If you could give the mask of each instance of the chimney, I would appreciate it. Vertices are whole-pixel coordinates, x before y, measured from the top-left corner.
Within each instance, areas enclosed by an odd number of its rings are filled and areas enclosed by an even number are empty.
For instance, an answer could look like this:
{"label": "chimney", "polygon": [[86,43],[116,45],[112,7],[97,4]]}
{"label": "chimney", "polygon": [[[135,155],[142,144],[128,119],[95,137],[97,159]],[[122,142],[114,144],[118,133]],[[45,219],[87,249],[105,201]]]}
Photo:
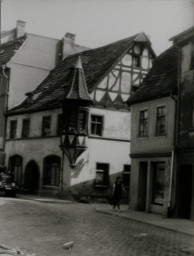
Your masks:
{"label": "chimney", "polygon": [[16,38],[17,38],[21,37],[25,35],[25,26],[26,22],[19,20],[17,20],[16,34]]}
{"label": "chimney", "polygon": [[63,38],[62,40],[63,44],[62,49],[62,53],[63,59],[69,55],[70,55],[77,52],[76,49],[75,43],[75,39],[76,35],[71,33],[69,33],[67,32]]}

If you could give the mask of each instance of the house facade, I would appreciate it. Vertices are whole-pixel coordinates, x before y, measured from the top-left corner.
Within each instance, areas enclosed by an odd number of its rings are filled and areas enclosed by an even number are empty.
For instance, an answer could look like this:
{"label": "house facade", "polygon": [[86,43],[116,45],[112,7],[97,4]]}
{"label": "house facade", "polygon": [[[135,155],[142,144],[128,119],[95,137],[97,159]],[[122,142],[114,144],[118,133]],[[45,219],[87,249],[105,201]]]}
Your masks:
{"label": "house facade", "polygon": [[[95,49],[84,51],[80,54],[75,54],[67,57],[57,65],[35,90],[31,91],[26,99],[18,106],[9,110],[6,114],[7,120],[6,143],[5,147],[6,155],[6,164],[20,185],[28,191],[38,191],[38,193],[55,195],[61,192],[65,194],[79,194],[90,193],[93,197],[107,196],[110,192],[111,185],[117,175],[122,175],[126,186],[129,187],[130,165],[130,109],[125,102],[138,87],[149,70],[155,55],[151,47],[150,41],[144,33],[141,33],[120,41]],[[30,186],[29,181],[34,179]]]}
{"label": "house facade", "polygon": [[16,28],[1,33],[0,58],[0,110],[0,165],[4,167],[4,142],[5,144],[4,138],[6,121],[4,117],[4,112],[22,102],[25,94],[34,89],[44,79],[60,60],[64,58],[69,54],[73,54],[84,50],[88,48],[75,44],[75,34],[67,33],[62,40],[54,39],[28,33],[25,32],[25,22],[18,20]]}
{"label": "house facade", "polygon": [[194,152],[194,91],[193,87],[194,81],[194,40],[194,27],[187,30],[171,39],[179,51],[179,61],[180,69],[178,89],[178,124],[177,129],[178,131],[176,141],[177,167],[176,174],[176,202],[174,212],[175,217],[186,218],[194,220]]}
{"label": "house facade", "polygon": [[177,88],[178,66],[178,50],[173,46],[164,52],[155,59],[152,68],[135,94],[131,96],[128,102],[131,107],[131,116],[132,120],[131,127],[131,171],[130,196],[129,205],[131,209],[161,214],[167,216],[172,203],[172,199],[173,195],[172,186],[174,163],[174,150],[175,138],[174,134],[177,106]]}

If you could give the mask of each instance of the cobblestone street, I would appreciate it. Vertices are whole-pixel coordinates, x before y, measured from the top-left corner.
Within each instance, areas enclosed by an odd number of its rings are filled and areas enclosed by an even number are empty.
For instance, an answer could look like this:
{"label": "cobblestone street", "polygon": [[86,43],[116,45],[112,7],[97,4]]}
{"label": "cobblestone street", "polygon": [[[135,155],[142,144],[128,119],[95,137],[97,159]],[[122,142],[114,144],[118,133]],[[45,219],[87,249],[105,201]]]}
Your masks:
{"label": "cobblestone street", "polygon": [[[39,256],[60,256],[64,255],[95,256],[176,256],[193,255],[194,238],[180,233],[167,230],[161,228],[116,216],[98,212],[89,204],[63,203],[59,203],[39,202],[30,200],[12,199],[2,197],[0,200],[0,243],[13,247],[19,246],[22,251],[30,253],[35,253]],[[71,241],[75,242],[72,251],[67,251],[62,248],[63,244]]]}

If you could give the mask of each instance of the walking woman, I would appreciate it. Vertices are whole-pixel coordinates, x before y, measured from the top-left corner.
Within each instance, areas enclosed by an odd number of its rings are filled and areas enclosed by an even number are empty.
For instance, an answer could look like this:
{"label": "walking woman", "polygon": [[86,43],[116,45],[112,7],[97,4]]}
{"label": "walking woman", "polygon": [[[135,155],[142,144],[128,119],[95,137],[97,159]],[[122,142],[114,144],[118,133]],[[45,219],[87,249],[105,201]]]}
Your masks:
{"label": "walking woman", "polygon": [[116,180],[113,185],[113,189],[112,193],[113,199],[113,208],[115,211],[117,206],[119,212],[120,210],[121,212],[120,208],[120,202],[122,194],[122,191],[126,192],[122,182],[121,179],[121,177],[117,177]]}

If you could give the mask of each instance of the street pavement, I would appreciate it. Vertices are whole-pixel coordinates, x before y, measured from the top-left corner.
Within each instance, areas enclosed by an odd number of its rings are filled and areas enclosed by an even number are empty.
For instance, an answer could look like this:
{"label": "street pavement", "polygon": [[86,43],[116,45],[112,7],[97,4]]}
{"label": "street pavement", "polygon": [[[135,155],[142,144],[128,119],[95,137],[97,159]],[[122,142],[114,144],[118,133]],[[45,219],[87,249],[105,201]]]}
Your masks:
{"label": "street pavement", "polygon": [[[79,256],[176,256],[194,256],[194,236],[186,234],[143,222],[124,216],[128,212],[123,205],[123,212],[119,213],[113,213],[111,206],[92,204],[82,204],[59,200],[53,200],[37,198],[15,199],[0,197],[0,243],[15,248],[17,245],[22,251],[30,253],[35,253],[39,256],[60,256],[64,255]],[[62,249],[63,244],[67,243],[73,241],[73,249],[70,251]]]}

